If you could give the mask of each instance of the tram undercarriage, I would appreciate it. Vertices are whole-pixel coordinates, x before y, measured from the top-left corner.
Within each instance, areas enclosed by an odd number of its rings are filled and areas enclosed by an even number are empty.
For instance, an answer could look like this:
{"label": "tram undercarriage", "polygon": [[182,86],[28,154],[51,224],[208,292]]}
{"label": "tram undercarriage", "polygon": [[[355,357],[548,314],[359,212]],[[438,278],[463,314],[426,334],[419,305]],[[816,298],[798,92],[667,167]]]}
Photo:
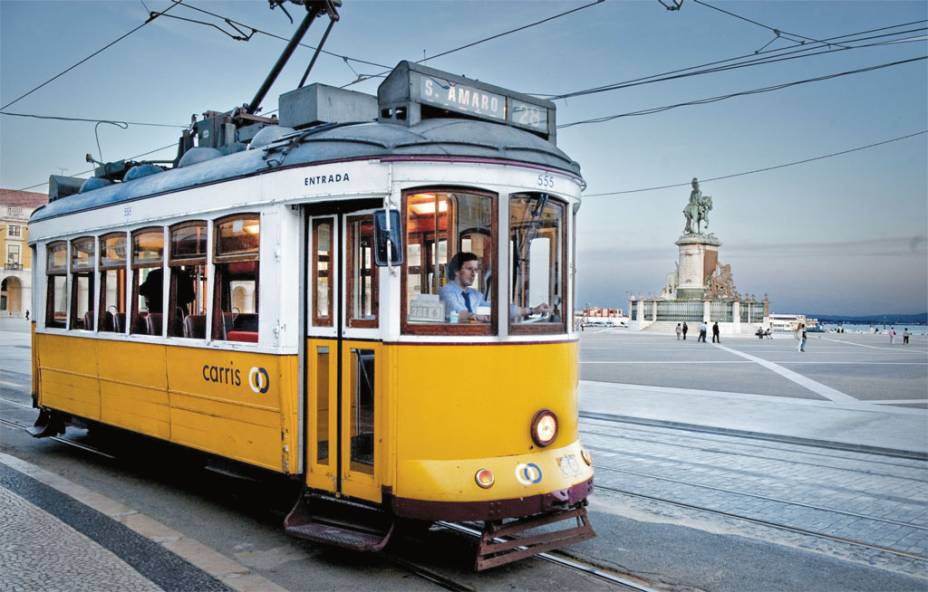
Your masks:
{"label": "tram undercarriage", "polygon": [[[517,500],[500,500],[481,505],[490,512],[484,519],[463,517],[476,515],[474,504],[460,503],[443,503],[431,505],[437,516],[468,521],[463,523],[461,530],[475,537],[474,569],[481,572],[545,552],[584,541],[595,537],[587,512],[587,496],[593,487],[591,480],[568,489]],[[383,550],[394,536],[400,524],[417,524],[427,528],[434,522],[426,517],[432,512],[422,512],[423,503],[410,500],[393,500],[385,505],[392,507],[390,511],[314,492],[307,492],[302,495],[284,521],[285,531],[291,536],[356,551],[375,552]],[[561,529],[530,533],[541,527],[572,520],[575,524]],[[524,507],[538,505],[541,511],[526,514]],[[417,506],[421,509],[408,515],[403,515],[403,508],[411,509]],[[503,519],[498,515],[510,514],[521,517]]]}

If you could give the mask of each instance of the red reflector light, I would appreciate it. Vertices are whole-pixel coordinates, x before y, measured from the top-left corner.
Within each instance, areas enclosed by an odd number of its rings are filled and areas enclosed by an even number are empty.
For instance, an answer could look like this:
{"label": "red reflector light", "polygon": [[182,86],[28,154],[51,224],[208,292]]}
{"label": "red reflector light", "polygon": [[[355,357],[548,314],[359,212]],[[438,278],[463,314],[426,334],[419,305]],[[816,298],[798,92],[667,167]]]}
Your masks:
{"label": "red reflector light", "polygon": [[476,472],[475,476],[475,480],[478,486],[485,489],[492,487],[495,481],[495,478],[492,472],[488,469],[481,469]]}

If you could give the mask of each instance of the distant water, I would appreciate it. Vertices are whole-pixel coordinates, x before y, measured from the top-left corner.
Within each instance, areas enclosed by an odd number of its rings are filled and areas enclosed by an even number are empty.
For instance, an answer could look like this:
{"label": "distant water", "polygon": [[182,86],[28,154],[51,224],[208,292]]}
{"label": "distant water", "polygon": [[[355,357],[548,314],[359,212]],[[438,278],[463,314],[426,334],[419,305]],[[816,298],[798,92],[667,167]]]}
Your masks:
{"label": "distant water", "polygon": [[841,325],[829,323],[824,323],[819,325],[827,332],[832,332],[836,331],[838,327],[843,327],[845,333],[864,334],[875,334],[886,335],[891,328],[895,329],[897,337],[901,338],[903,331],[907,328],[912,335],[928,335],[928,326],[924,325],[899,325],[863,324],[845,323]]}

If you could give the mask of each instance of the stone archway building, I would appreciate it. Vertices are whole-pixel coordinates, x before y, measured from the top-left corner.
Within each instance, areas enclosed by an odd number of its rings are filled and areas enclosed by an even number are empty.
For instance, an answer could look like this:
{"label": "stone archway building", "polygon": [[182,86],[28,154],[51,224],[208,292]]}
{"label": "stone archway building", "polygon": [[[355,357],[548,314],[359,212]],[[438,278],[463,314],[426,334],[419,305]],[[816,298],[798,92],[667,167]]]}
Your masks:
{"label": "stone archway building", "polygon": [[28,244],[28,221],[33,211],[48,202],[47,194],[0,189],[0,266],[0,317],[24,317],[27,311],[32,312],[32,262],[31,251]]}

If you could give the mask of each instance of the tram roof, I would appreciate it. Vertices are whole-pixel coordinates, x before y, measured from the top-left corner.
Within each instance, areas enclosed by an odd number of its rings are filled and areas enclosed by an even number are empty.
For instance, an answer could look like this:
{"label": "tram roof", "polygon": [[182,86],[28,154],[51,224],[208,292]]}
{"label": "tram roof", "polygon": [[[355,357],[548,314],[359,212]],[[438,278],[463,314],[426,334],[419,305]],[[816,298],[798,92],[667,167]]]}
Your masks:
{"label": "tram roof", "polygon": [[[425,120],[411,127],[392,123],[372,122],[321,125],[294,133],[259,148],[241,151],[196,164],[177,168],[61,198],[39,209],[33,215],[30,221],[38,221],[229,180],[273,172],[281,168],[344,161],[392,157],[421,157],[482,159],[522,163],[560,170],[571,175],[580,176],[580,166],[553,144],[536,135],[510,126],[469,119],[438,118]],[[289,151],[280,150],[290,144]],[[270,167],[270,161],[280,162]]]}

